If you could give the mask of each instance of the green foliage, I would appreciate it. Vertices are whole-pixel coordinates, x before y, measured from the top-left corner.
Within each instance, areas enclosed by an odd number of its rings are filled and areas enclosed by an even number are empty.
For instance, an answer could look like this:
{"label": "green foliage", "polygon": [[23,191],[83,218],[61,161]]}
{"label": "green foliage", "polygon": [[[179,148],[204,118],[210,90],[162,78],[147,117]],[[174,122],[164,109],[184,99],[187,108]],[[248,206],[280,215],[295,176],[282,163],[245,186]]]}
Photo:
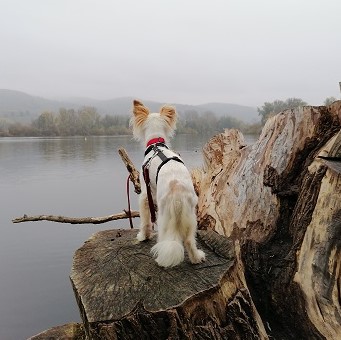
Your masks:
{"label": "green foliage", "polygon": [[260,135],[260,134],[262,130],[263,126],[260,122],[256,122],[258,123],[248,124],[241,128],[241,130],[244,134],[255,135]]}
{"label": "green foliage", "polygon": [[9,123],[8,120],[0,118],[0,136],[56,136],[99,135],[126,135],[131,134],[129,127],[129,118],[125,115],[107,115],[102,118],[94,107],[83,107],[77,111],[73,109],[60,108],[58,114],[48,111],[43,112],[41,115],[30,124],[24,125],[20,123]]}
{"label": "green foliage", "polygon": [[100,125],[102,126],[104,135],[126,135],[131,133],[129,129],[129,120],[127,116],[119,115],[110,116],[112,115],[107,115],[105,116],[100,121]]}
{"label": "green foliage", "polygon": [[276,100],[273,102],[265,102],[261,108],[257,108],[258,112],[261,117],[262,124],[265,124],[266,120],[271,117],[287,109],[293,109],[298,107],[307,105],[308,104],[301,99],[299,98],[289,98],[284,101],[280,100]]}
{"label": "green foliage", "polygon": [[[129,117],[126,115],[106,115],[102,118],[94,107],[83,107],[77,111],[73,109],[60,108],[58,114],[48,111],[43,112],[38,118],[33,121],[31,125],[24,125],[17,123],[10,125],[0,124],[0,136],[72,136],[81,135],[85,136],[90,135],[127,135],[132,133],[129,124]],[[207,111],[201,114],[194,110],[189,110],[179,115],[177,130],[177,134],[198,134],[205,135],[209,137],[223,131],[228,128],[237,128],[245,131],[250,126],[226,114],[218,118],[215,113],[211,111]],[[249,128],[253,131],[258,130],[254,128]]]}
{"label": "green foliage", "polygon": [[62,108],[59,110],[59,114],[56,119],[56,123],[58,128],[59,134],[59,135],[64,136],[70,136],[75,135],[79,133],[79,117],[77,113],[76,113],[74,109],[68,109]]}
{"label": "green foliage", "polygon": [[8,119],[4,118],[0,118],[0,136],[8,136],[9,132],[8,130],[10,125],[10,121]]}
{"label": "green foliage", "polygon": [[220,131],[225,129],[229,129],[234,128],[243,129],[243,128],[245,124],[235,118],[228,116],[223,116],[218,120],[217,125]]}
{"label": "green foliage", "polygon": [[337,99],[335,97],[331,96],[332,97],[327,97],[324,102],[324,105],[327,106],[331,105],[333,102],[337,101]]}
{"label": "green foliage", "polygon": [[207,111],[201,114],[194,110],[187,110],[184,114],[180,116],[177,128],[177,134],[185,133],[187,134],[196,133],[204,135],[212,135],[217,133],[222,132],[227,128],[235,128],[242,129],[246,125],[242,122],[234,118],[227,115],[218,118],[212,111]]}
{"label": "green foliage", "polygon": [[26,125],[19,123],[14,123],[10,125],[8,129],[8,136],[28,137],[41,136],[41,134],[38,130],[37,128],[36,128],[32,125]]}
{"label": "green foliage", "polygon": [[32,125],[39,131],[40,135],[45,136],[54,136],[58,135],[57,130],[57,125],[56,125],[54,113],[49,111],[44,111],[35,121],[34,120]]}
{"label": "green foliage", "polygon": [[93,131],[99,128],[100,115],[97,112],[96,108],[92,107],[82,107],[78,112],[78,114],[80,129],[82,135],[91,135],[92,131]]}

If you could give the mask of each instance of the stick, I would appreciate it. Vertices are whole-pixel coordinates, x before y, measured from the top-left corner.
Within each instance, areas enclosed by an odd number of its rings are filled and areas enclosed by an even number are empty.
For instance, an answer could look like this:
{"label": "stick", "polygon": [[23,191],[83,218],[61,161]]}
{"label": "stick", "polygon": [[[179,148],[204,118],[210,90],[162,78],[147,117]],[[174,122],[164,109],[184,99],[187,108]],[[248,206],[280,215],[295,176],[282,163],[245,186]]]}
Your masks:
{"label": "stick", "polygon": [[[16,218],[11,221],[14,223],[28,222],[37,221],[49,221],[62,223],[79,224],[98,224],[105,223],[110,221],[129,218],[129,212],[125,211],[121,213],[100,217],[80,217],[82,218],[59,216],[51,215],[47,215],[27,216],[26,214],[22,217]],[[139,174],[124,148],[119,148],[118,151],[127,169],[130,174],[130,179],[134,186],[135,192],[139,194],[141,191],[141,187],[139,178]],[[139,217],[139,212],[135,211],[130,212],[132,218]]]}
{"label": "stick", "polygon": [[134,186],[135,190],[136,193],[139,194],[141,193],[141,187],[139,175],[139,171],[135,168],[134,164],[133,164],[124,148],[122,148],[122,147],[118,149],[118,152],[127,169],[130,174],[130,179]]}
{"label": "stick", "polygon": [[[17,223],[33,221],[47,221],[63,223],[78,224],[98,224],[105,223],[110,221],[129,218],[128,212],[124,211],[123,213],[119,213],[111,215],[99,217],[84,217],[80,218],[70,217],[61,216],[47,215],[27,216],[26,214],[22,217],[13,219],[12,222]],[[135,211],[131,211],[131,218],[139,217],[139,212]]]}

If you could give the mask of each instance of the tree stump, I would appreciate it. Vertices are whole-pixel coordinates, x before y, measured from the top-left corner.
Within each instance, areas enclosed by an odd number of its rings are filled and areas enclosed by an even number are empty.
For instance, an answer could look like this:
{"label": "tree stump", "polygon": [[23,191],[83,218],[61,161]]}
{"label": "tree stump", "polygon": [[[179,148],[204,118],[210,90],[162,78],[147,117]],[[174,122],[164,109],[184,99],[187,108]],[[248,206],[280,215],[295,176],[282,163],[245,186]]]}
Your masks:
{"label": "tree stump", "polygon": [[244,279],[243,269],[236,253],[234,243],[212,231],[200,231],[198,235],[198,245],[205,251],[207,260],[203,264],[191,265],[187,258],[179,266],[165,269],[158,266],[150,254],[150,249],[155,243],[155,238],[149,241],[140,243],[136,241],[137,230],[109,230],[96,233],[75,253],[71,275],[72,284],[88,339],[219,339],[267,339],[263,325],[254,307]]}
{"label": "tree stump", "polygon": [[204,148],[205,168],[193,175],[199,197],[198,211],[200,228],[209,228],[241,243],[241,255],[245,269],[246,281],[254,302],[269,335],[276,339],[332,339],[341,338],[341,243],[340,239],[341,225],[341,189],[340,156],[341,100],[328,107],[307,107],[285,111],[268,120],[258,141],[254,145],[246,147],[241,133],[235,130],[228,130],[210,140]]}

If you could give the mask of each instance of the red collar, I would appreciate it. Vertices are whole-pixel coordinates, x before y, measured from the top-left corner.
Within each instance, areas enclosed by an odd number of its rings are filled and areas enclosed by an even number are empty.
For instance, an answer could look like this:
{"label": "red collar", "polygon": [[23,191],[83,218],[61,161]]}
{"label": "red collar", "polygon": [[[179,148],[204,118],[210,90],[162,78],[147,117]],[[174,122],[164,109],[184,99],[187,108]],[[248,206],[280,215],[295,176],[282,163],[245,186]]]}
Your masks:
{"label": "red collar", "polygon": [[164,138],[158,137],[159,138],[154,138],[148,141],[147,145],[145,146],[148,147],[153,144],[158,143],[165,143],[165,142]]}

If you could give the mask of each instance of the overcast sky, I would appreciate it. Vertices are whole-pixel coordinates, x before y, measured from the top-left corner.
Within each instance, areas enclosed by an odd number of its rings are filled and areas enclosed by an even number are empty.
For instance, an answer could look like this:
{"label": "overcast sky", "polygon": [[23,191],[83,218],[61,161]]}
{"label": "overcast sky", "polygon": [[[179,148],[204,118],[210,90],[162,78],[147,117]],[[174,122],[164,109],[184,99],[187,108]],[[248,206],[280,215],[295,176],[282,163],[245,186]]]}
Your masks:
{"label": "overcast sky", "polygon": [[79,96],[106,99],[128,96],[170,103],[198,104],[210,102],[224,102],[255,106],[260,106],[266,101],[298,97],[313,105],[320,105],[329,96],[341,98],[338,83],[341,79],[341,0],[133,0],[0,0],[0,88],[24,91],[30,94],[51,98]]}

